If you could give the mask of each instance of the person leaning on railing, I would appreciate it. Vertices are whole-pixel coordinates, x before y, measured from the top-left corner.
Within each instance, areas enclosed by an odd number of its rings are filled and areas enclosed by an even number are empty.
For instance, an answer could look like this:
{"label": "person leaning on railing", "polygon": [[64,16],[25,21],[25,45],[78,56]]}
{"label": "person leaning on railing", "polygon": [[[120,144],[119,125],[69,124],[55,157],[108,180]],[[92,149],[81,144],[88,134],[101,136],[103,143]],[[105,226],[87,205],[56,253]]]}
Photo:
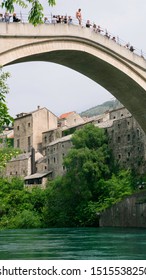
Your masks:
{"label": "person leaning on railing", "polygon": [[21,21],[16,15],[16,13],[13,13],[13,22],[20,22]]}

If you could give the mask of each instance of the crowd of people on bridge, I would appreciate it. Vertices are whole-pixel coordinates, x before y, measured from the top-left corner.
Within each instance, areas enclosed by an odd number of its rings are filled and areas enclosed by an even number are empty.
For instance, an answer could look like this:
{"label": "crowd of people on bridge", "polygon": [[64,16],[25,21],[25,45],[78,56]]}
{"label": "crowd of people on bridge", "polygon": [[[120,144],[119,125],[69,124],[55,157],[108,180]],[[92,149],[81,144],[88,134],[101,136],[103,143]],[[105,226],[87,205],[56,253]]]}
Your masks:
{"label": "crowd of people on bridge", "polygon": [[[79,8],[76,12],[75,16],[76,18],[74,21],[71,16],[63,15],[52,15],[51,18],[47,19],[49,18],[45,16],[44,19],[44,23],[47,24],[54,24],[54,25],[59,23],[64,24],[72,24],[78,22],[78,24],[82,27],[90,28],[93,32],[102,34],[103,35],[107,38],[119,44],[119,38],[112,35],[105,29],[105,30],[100,27],[100,25],[96,25],[96,23],[94,23],[92,24],[89,19],[87,20],[85,24],[82,24],[82,18],[81,9]],[[10,21],[15,22],[19,22],[23,21],[21,19],[17,17],[16,13],[13,13],[12,16],[9,12],[5,12],[3,16],[2,12],[0,15],[0,22],[5,22],[9,23]],[[128,43],[123,46],[128,49],[132,52],[134,52],[135,48]]]}
{"label": "crowd of people on bridge", "polygon": [[11,17],[12,19],[12,21],[15,22],[19,22],[22,20],[20,19],[16,16],[16,13],[13,13],[12,16],[9,12],[5,12],[4,15],[1,13],[0,14],[0,22],[8,22],[9,24]]}

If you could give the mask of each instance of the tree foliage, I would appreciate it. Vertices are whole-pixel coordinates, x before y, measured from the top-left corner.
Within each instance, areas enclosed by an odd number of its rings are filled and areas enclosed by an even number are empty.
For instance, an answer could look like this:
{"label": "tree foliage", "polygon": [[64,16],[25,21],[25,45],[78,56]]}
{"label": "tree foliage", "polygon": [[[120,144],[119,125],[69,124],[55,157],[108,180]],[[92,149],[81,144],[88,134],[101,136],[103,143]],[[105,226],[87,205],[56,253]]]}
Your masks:
{"label": "tree foliage", "polygon": [[98,128],[90,124],[75,132],[72,138],[73,147],[69,152],[64,161],[64,165],[66,166],[66,174],[62,178],[58,178],[49,184],[46,205],[44,209],[44,222],[47,228],[48,227],[85,226],[98,226],[99,217],[98,213],[123,198],[124,196],[132,193],[132,179],[130,171],[122,171],[118,174],[114,174],[114,170],[110,167],[112,166],[111,162],[112,158],[107,145],[107,139],[104,130]]}
{"label": "tree foliage", "polygon": [[108,149],[106,136],[103,130],[92,125],[88,125],[75,132],[72,138],[73,146],[66,157],[64,163],[66,167],[66,174],[53,180],[48,182],[47,188],[43,190],[38,187],[34,188],[30,191],[24,188],[23,181],[17,178],[13,178],[11,181],[8,179],[0,178],[0,228],[24,228],[47,227],[62,227],[91,226],[98,226],[100,212],[121,200],[126,196],[131,194],[134,192],[133,185],[133,179],[130,170],[122,170],[117,173],[111,167],[111,155]]}
{"label": "tree foliage", "polygon": [[7,178],[0,178],[0,229],[7,228],[38,228],[43,227],[43,208],[45,204],[46,200],[46,191],[41,189],[37,186],[30,191],[30,190],[24,188],[24,183],[22,179],[14,177],[11,180]]}
{"label": "tree foliage", "polygon": [[10,76],[10,74],[8,72],[4,73],[1,67],[0,69],[0,133],[2,129],[3,124],[4,125],[8,125],[13,122],[13,118],[9,115],[9,110],[6,104],[6,96],[9,92],[9,88],[7,84],[7,80]]}
{"label": "tree foliage", "polygon": [[20,149],[15,149],[12,147],[7,147],[5,148],[0,148],[0,173],[1,175],[3,170],[6,166],[6,163],[12,159],[12,158],[17,156],[17,155],[21,153]]}
{"label": "tree foliage", "polygon": [[[29,15],[28,19],[31,24],[36,25],[43,22],[43,16],[44,18],[43,10],[43,6],[39,0],[6,0],[2,2],[2,8],[7,8],[5,9],[11,13],[13,13],[15,8],[15,4],[17,4],[21,6],[23,8],[27,8],[29,4],[30,8]],[[46,0],[48,1],[48,5],[52,6],[56,5],[56,1],[54,0]]]}

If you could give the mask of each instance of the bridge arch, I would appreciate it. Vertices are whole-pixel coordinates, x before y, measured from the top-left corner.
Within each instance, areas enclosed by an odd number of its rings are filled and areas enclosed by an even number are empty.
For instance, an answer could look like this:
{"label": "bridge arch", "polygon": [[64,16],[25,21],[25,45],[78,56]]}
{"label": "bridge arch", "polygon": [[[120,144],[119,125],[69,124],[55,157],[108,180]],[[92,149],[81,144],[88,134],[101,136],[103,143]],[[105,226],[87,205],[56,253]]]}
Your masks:
{"label": "bridge arch", "polygon": [[29,24],[2,23],[2,32],[0,36],[0,64],[3,66],[22,62],[39,61],[45,61],[52,62],[63,65],[79,72],[93,80],[109,91],[113,95],[128,109],[137,120],[146,133],[146,115],[145,111],[146,103],[146,61],[142,58],[102,35],[94,33],[86,28],[81,28],[80,26],[56,25],[45,25],[45,24],[34,27]]}

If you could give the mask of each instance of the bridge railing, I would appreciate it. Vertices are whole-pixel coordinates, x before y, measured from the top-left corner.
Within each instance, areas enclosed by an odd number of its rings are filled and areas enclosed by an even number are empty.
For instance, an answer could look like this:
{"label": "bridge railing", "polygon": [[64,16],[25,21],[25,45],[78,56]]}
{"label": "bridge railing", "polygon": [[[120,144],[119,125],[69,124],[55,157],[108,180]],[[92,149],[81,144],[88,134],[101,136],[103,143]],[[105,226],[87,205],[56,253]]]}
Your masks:
{"label": "bridge railing", "polygon": [[[116,43],[127,48],[128,51],[130,51],[130,47],[131,45],[130,43],[125,41],[118,36],[117,36],[109,31],[107,29],[100,26],[93,22],[90,27],[91,31],[96,33],[99,34],[99,33],[104,36],[105,36],[111,40],[115,41],[115,43]],[[76,18],[66,14],[64,15],[59,15],[61,17],[61,24],[68,24],[79,25],[79,23],[77,19]],[[44,16],[44,24],[58,24],[56,19],[58,16],[58,15],[46,14]],[[141,49],[139,49],[136,47],[132,45],[134,49],[133,52],[144,59],[146,59],[146,52],[145,52]],[[20,19],[22,23],[28,23],[28,14],[23,13],[19,12],[21,13],[17,14],[18,18]],[[86,26],[87,20],[82,20],[82,24],[81,27],[84,28],[84,27],[87,28]],[[13,22],[13,18],[11,15],[10,18],[9,22]],[[66,22],[63,20],[66,19]],[[4,18],[3,20],[0,21],[4,21]]]}

